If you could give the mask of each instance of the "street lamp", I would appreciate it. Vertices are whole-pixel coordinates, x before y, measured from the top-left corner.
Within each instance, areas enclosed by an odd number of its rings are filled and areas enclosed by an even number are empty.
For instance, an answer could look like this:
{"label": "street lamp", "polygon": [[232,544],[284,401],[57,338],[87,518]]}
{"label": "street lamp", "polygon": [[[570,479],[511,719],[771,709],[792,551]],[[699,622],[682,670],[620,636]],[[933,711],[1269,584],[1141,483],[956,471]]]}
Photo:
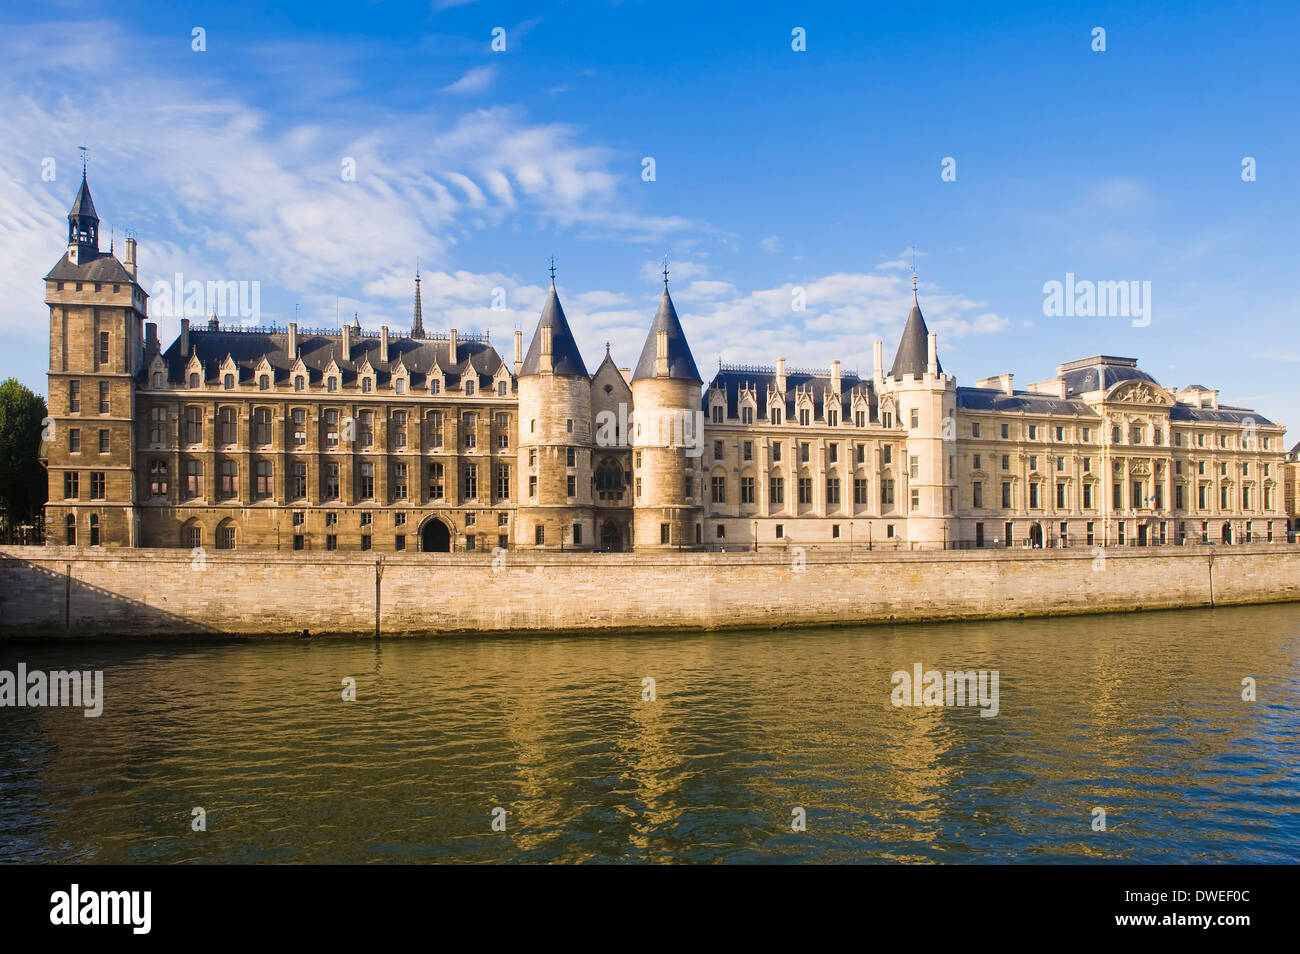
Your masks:
{"label": "street lamp", "polygon": [[754,550],[757,554],[758,550],[758,524],[756,519],[753,524],[754,528],[754,534],[753,532],[754,542]]}

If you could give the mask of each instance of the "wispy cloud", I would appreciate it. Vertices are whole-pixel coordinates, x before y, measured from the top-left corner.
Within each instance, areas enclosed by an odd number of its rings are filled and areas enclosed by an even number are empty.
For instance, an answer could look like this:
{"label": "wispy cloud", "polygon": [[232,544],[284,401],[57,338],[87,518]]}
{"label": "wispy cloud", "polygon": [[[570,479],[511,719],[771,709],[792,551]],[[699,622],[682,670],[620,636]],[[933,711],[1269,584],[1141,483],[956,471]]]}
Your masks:
{"label": "wispy cloud", "polygon": [[442,88],[440,91],[455,94],[475,94],[484,92],[491,88],[497,76],[498,70],[495,65],[486,65],[470,69],[454,82]]}

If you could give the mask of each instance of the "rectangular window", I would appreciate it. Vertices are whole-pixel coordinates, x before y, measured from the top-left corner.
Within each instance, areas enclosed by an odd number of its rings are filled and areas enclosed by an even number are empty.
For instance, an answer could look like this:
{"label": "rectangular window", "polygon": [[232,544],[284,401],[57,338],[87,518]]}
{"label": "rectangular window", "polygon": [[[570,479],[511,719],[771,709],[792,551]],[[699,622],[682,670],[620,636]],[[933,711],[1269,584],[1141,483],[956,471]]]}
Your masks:
{"label": "rectangular window", "polygon": [[773,442],[772,449],[772,459],[775,464],[781,462],[782,456],[782,444],[779,442]]}
{"label": "rectangular window", "polygon": [[892,507],[894,504],[894,480],[890,479],[883,479],[881,482],[881,501],[882,507]]}
{"label": "rectangular window", "polygon": [[752,461],[753,457],[753,445],[752,441],[744,441],[742,444],[742,459],[745,461]]}
{"label": "rectangular window", "polygon": [[69,413],[80,413],[80,381],[73,380],[69,382],[68,407]]}
{"label": "rectangular window", "polygon": [[801,505],[808,505],[812,504],[813,491],[811,478],[800,477],[797,484],[798,494],[798,503]]}
{"label": "rectangular window", "polygon": [[109,386],[108,382],[99,382],[99,413],[104,414],[110,413]]}
{"label": "rectangular window", "polygon": [[362,500],[369,500],[374,498],[374,464],[370,462],[361,462],[359,469],[358,498]]}
{"label": "rectangular window", "polygon": [[1040,484],[1032,481],[1029,485],[1029,508],[1036,509],[1040,508]]}
{"label": "rectangular window", "polygon": [[972,422],[971,427],[971,434],[972,438],[980,438],[980,422]]}
{"label": "rectangular window", "polygon": [[75,499],[79,497],[79,474],[76,472],[64,472],[64,499]]}
{"label": "rectangular window", "polygon": [[913,489],[911,492],[910,503],[910,507],[913,512],[919,509],[919,490]]}
{"label": "rectangular window", "polygon": [[826,479],[826,503],[828,506],[839,505],[840,501],[840,478],[832,477]]}
{"label": "rectangular window", "polygon": [[467,464],[463,466],[462,475],[462,492],[461,496],[463,500],[477,500],[477,477],[478,467],[474,464]]}
{"label": "rectangular window", "polygon": [[919,456],[915,455],[910,456],[909,469],[909,476],[914,480],[919,479]]}
{"label": "rectangular window", "polygon": [[529,475],[528,482],[528,494],[530,498],[535,498],[537,494],[538,479],[536,475]]}
{"label": "rectangular window", "polygon": [[497,467],[497,474],[496,497],[499,500],[509,500],[511,496],[510,485],[510,465],[502,464]]}
{"label": "rectangular window", "polygon": [[68,434],[68,448],[70,453],[79,453],[81,449],[81,434],[79,428],[70,428]]}
{"label": "rectangular window", "polygon": [[270,497],[272,492],[272,464],[268,461],[258,461],[255,466],[255,477],[254,494],[257,499],[264,499]]}
{"label": "rectangular window", "polygon": [[406,463],[393,463],[392,476],[391,499],[396,501],[405,500],[407,496],[407,488],[408,466]]}
{"label": "rectangular window", "polygon": [[576,475],[568,475],[566,478],[566,490],[567,496],[572,497],[576,496]]}
{"label": "rectangular window", "polygon": [[808,462],[810,459],[810,444],[807,442],[801,442],[799,446],[799,455],[800,462]]}
{"label": "rectangular window", "polygon": [[1066,509],[1066,483],[1056,483],[1056,507],[1059,509]]}
{"label": "rectangular window", "polygon": [[99,333],[98,359],[98,363],[101,367],[107,365],[109,361],[109,334],[106,330]]}
{"label": "rectangular window", "polygon": [[1009,433],[1009,428],[1007,423],[1002,423],[1001,428],[1000,435],[1002,439],[1008,439]]}
{"label": "rectangular window", "polygon": [[740,482],[741,494],[741,504],[755,504],[755,479],[752,477],[742,477]]}
{"label": "rectangular window", "polygon": [[977,481],[972,484],[972,503],[973,507],[978,509],[983,507],[982,496],[982,483]]}
{"label": "rectangular window", "polygon": [[337,500],[339,496],[339,463],[330,462],[325,464],[324,475],[323,497],[327,500]]}
{"label": "rectangular window", "polygon": [[666,523],[662,523],[660,526],[660,540],[661,544],[670,544],[670,525]]}
{"label": "rectangular window", "polygon": [[1001,507],[1004,509],[1010,509],[1012,506],[1012,483],[1004,481],[1001,486]]}
{"label": "rectangular window", "polygon": [[1087,510],[1094,509],[1093,493],[1094,485],[1090,483],[1084,483],[1082,493],[1082,503],[1083,509]]}
{"label": "rectangular window", "polygon": [[566,467],[576,467],[576,448],[572,447],[568,447],[566,450]]}
{"label": "rectangular window", "polygon": [[910,427],[914,429],[919,427],[919,410],[913,407],[910,411]]}
{"label": "rectangular window", "polygon": [[828,445],[827,450],[827,461],[830,463],[838,463],[838,444],[833,443]]}
{"label": "rectangular window", "polygon": [[98,472],[92,471],[90,474],[90,499],[104,499],[106,496],[106,483],[105,472]]}
{"label": "rectangular window", "polygon": [[864,478],[854,478],[854,504],[860,506],[865,506],[868,502],[868,481]]}
{"label": "rectangular window", "polygon": [[781,477],[772,477],[769,481],[769,504],[773,507],[778,508],[784,505],[784,479]]}
{"label": "rectangular window", "polygon": [[725,478],[721,476],[715,476],[711,478],[711,502],[717,504],[725,503]]}

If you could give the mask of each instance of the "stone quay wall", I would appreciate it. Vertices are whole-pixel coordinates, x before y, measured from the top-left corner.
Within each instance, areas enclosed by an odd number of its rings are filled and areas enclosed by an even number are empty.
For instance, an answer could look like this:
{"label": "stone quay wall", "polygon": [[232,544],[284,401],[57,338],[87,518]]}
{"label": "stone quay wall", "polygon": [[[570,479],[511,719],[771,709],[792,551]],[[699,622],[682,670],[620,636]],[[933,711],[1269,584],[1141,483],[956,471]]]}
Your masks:
{"label": "stone quay wall", "polygon": [[385,554],[350,552],[207,551],[197,558],[184,549],[0,547],[0,638],[276,635],[292,633],[374,635],[377,616],[381,635],[742,629],[1043,616],[1300,601],[1300,545],[1248,544],[1235,546],[1088,549],[891,552],[793,551],[603,554],[502,551],[498,554]]}

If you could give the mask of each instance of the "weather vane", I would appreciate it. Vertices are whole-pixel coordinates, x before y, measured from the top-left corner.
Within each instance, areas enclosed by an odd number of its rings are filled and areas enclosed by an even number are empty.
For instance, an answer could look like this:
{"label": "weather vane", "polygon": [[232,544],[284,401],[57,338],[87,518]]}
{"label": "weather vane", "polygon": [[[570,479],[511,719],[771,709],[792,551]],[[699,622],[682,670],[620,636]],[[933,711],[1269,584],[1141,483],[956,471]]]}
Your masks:
{"label": "weather vane", "polygon": [[668,277],[669,273],[668,266],[669,260],[666,253],[663,260],[664,269],[663,267],[663,272],[665,287],[668,283]]}
{"label": "weather vane", "polygon": [[550,268],[549,268],[552,281],[554,283],[555,274],[556,270],[555,265],[555,257],[552,255],[550,258]]}
{"label": "weather vane", "polygon": [[83,172],[83,179],[86,175],[88,149],[84,145],[78,147],[82,154]]}

